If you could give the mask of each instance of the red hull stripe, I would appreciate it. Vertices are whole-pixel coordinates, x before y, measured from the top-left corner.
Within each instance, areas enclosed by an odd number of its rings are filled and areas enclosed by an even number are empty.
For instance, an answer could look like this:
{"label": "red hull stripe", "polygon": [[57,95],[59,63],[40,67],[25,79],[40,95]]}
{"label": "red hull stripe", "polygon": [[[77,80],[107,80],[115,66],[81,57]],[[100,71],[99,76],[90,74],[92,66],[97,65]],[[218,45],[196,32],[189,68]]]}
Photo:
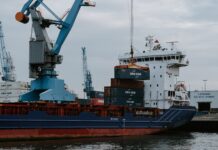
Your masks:
{"label": "red hull stripe", "polygon": [[143,135],[154,134],[162,131],[166,129],[149,128],[145,128],[147,129],[4,129],[6,130],[2,129],[0,131],[0,139],[4,139],[23,138],[55,138],[74,137],[88,137],[107,136],[120,136],[139,135]]}

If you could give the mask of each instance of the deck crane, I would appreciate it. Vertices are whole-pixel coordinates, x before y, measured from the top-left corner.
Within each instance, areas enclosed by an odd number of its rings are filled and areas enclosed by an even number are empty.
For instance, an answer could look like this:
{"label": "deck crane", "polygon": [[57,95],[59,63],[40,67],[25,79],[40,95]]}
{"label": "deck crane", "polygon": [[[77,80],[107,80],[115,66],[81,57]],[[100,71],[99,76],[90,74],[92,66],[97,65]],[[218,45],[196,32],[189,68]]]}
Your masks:
{"label": "deck crane", "polygon": [[16,78],[15,80],[15,72],[14,74],[15,68],[13,64],[12,58],[10,54],[6,49],[4,41],[4,36],[2,26],[1,20],[0,22],[0,59],[2,70],[2,80],[4,81],[15,82]]}
{"label": "deck crane", "polygon": [[84,88],[83,90],[86,94],[87,99],[90,99],[90,92],[93,91],[94,91],[94,87],[92,85],[92,79],[90,71],[88,70],[87,59],[86,51],[86,47],[82,47],[82,52],[83,68],[84,83],[83,84]]}
{"label": "deck crane", "polygon": [[[34,78],[36,80],[31,81],[31,91],[25,94],[20,96],[20,101],[39,101],[37,100],[50,101],[65,102],[74,100],[75,96],[66,90],[64,84],[64,80],[58,79],[57,77],[58,75],[55,70],[56,65],[62,63],[62,57],[59,53],[63,44],[74,24],[78,14],[81,6],[95,6],[95,3],[88,0],[75,0],[72,6],[64,17],[65,19],[61,18],[41,0],[28,0],[24,5],[20,12],[17,13],[15,17],[17,21],[26,24],[29,20],[30,15],[32,19],[32,26],[35,33],[35,38],[31,38],[29,44],[30,44],[29,53],[30,51],[29,58],[29,74],[30,78]],[[55,43],[52,43],[45,29],[50,27],[50,25],[55,25],[60,31],[57,38]],[[53,15],[56,20],[46,19],[41,14],[36,8],[42,5],[47,11]]]}

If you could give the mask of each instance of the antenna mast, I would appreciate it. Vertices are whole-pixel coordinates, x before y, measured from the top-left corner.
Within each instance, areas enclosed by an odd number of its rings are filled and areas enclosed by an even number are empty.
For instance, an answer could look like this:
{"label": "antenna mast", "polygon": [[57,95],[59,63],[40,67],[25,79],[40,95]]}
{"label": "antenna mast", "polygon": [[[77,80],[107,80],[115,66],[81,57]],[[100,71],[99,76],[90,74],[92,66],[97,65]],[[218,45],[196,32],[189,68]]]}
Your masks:
{"label": "antenna mast", "polygon": [[146,45],[144,46],[149,47],[150,52],[151,51],[153,47],[154,42],[153,44],[154,40],[153,36],[150,35],[145,38],[146,42]]}
{"label": "antenna mast", "polygon": [[171,45],[171,50],[175,50],[176,46],[176,43],[178,43],[178,41],[169,41],[171,42],[166,42]]}

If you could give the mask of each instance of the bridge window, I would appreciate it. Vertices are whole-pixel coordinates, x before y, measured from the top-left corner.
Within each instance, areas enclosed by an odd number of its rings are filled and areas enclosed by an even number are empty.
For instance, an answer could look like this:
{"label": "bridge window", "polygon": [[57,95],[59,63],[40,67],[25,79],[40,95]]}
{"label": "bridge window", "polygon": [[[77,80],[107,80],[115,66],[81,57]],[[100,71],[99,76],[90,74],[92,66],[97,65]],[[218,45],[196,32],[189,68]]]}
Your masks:
{"label": "bridge window", "polygon": [[163,59],[162,57],[156,57],[155,60],[160,61],[164,60]]}
{"label": "bridge window", "polygon": [[168,91],[168,96],[171,96],[171,91]]}
{"label": "bridge window", "polygon": [[149,58],[146,58],[143,60],[148,61],[149,61]]}
{"label": "bridge window", "polygon": [[138,57],[137,62],[141,62],[142,60],[143,59],[139,58]]}

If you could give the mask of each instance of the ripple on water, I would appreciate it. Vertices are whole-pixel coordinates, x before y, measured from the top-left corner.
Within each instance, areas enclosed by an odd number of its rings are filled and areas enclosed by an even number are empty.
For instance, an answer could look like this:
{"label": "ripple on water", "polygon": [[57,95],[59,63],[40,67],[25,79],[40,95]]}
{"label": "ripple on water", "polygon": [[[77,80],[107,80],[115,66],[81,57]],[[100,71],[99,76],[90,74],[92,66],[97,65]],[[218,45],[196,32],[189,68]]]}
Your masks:
{"label": "ripple on water", "polygon": [[69,140],[69,139],[64,140],[32,141],[10,142],[0,142],[0,150],[39,150],[43,149],[50,150],[90,150],[133,150],[137,149],[148,150],[218,150],[218,133],[201,133],[195,132],[191,133],[185,132],[167,132],[167,133],[156,135],[152,135],[132,137],[128,137],[98,138],[93,138],[73,139]]}

